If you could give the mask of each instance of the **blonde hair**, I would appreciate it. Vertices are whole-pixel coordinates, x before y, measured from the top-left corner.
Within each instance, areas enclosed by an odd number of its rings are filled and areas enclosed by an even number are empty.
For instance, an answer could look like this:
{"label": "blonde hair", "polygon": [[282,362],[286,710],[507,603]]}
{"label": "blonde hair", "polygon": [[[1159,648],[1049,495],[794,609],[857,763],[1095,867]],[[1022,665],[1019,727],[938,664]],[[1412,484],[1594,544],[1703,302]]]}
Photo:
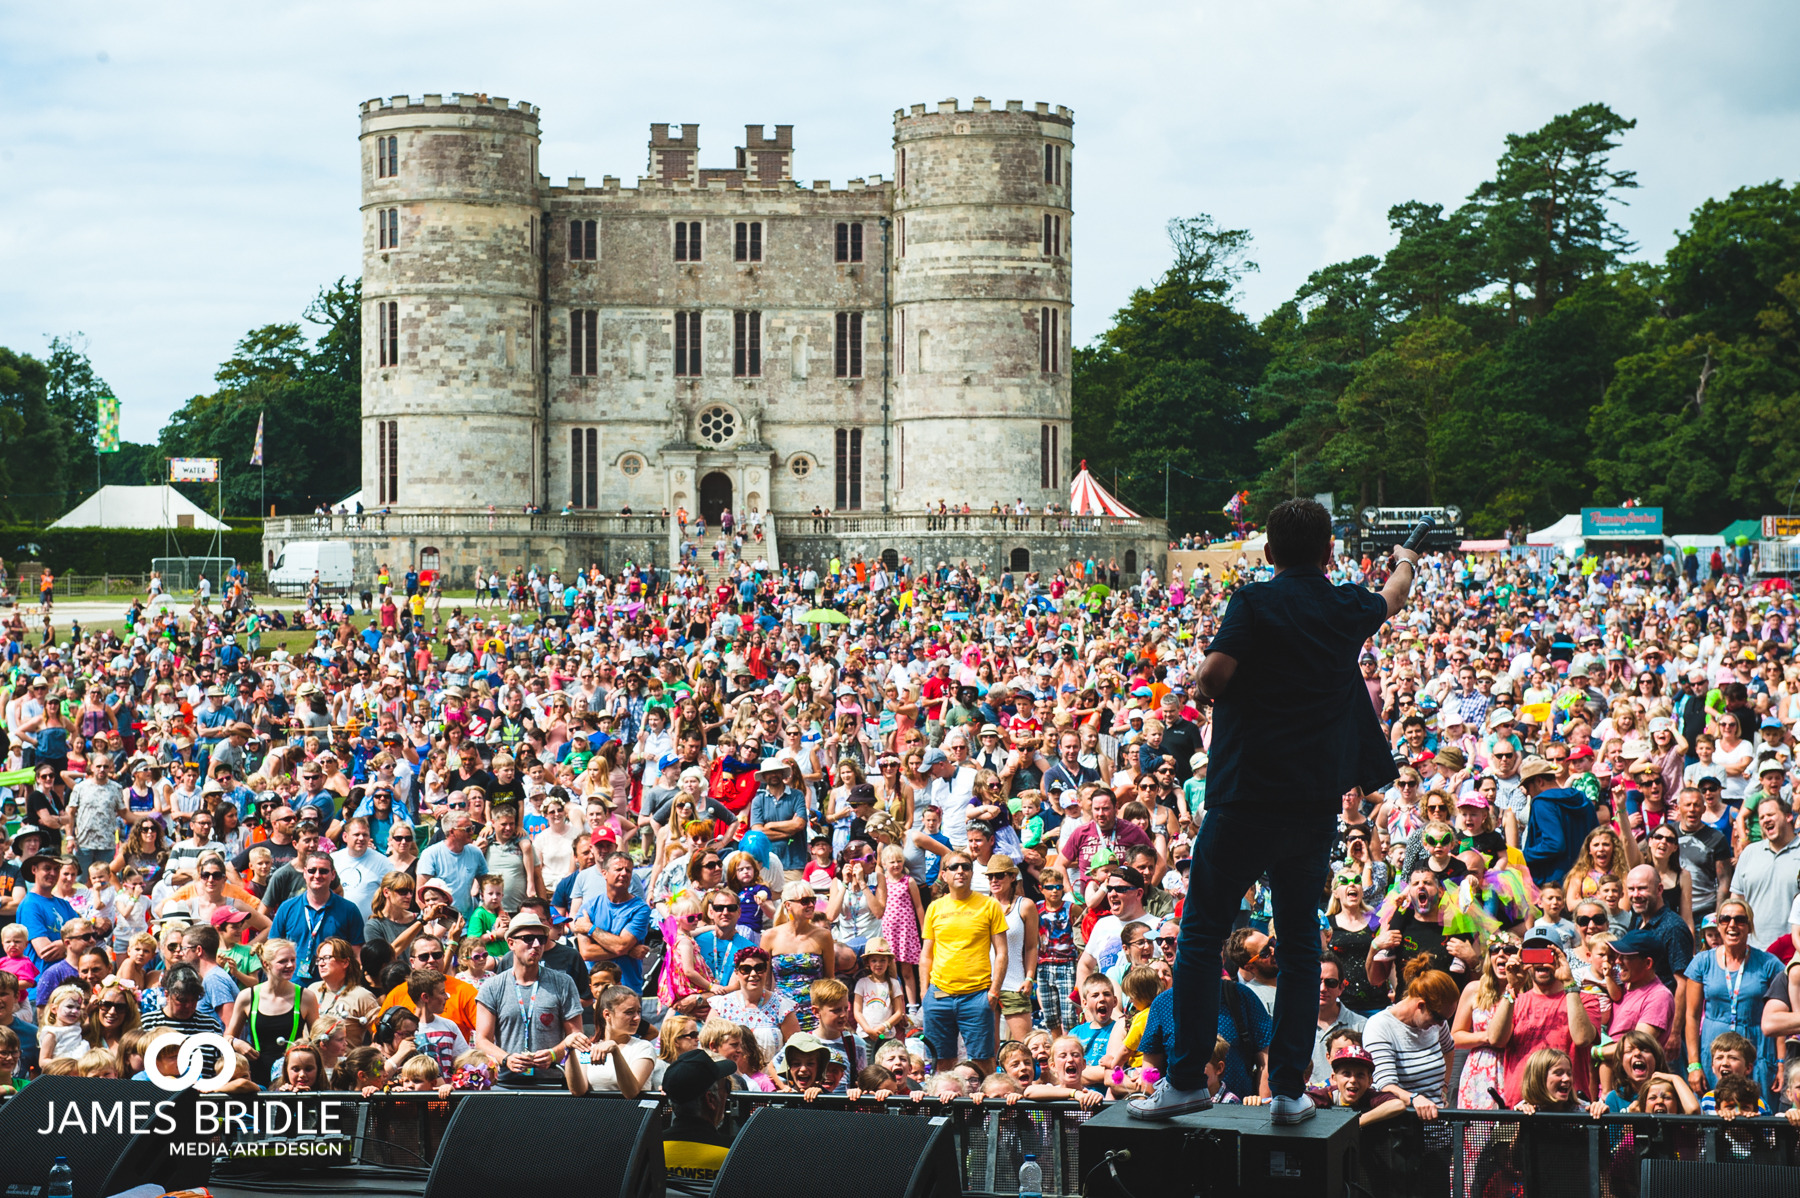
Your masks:
{"label": "blonde hair", "polygon": [[428,1055],[415,1055],[407,1060],[401,1067],[400,1076],[402,1080],[430,1085],[436,1083],[441,1079],[441,1070],[436,1060]]}
{"label": "blonde hair", "polygon": [[107,1069],[111,1069],[116,1077],[123,1075],[118,1055],[115,1051],[103,1048],[91,1048],[77,1060],[77,1070],[80,1077],[89,1078],[98,1076]]}
{"label": "blonde hair", "polygon": [[286,948],[295,952],[297,961],[298,957],[298,948],[294,941],[282,938],[269,938],[254,950],[260,962],[266,967],[270,966],[277,952],[282,948]]}
{"label": "blonde hair", "polygon": [[663,1022],[659,1034],[661,1059],[666,1062],[673,1062],[680,1054],[676,1047],[679,1042],[679,1037],[691,1031],[696,1031],[699,1026],[696,1020],[689,1016],[676,1014],[668,1016]]}
{"label": "blonde hair", "polygon": [[730,1021],[714,1018],[707,1021],[700,1029],[700,1047],[712,1052],[729,1041],[736,1044],[744,1058],[745,1066],[744,1072],[751,1074],[762,1072],[766,1066],[763,1055],[754,1035],[747,1027]]}
{"label": "blonde hair", "polygon": [[45,1027],[64,1026],[78,1026],[82,1020],[79,1016],[74,1025],[63,1025],[58,1021],[57,1010],[66,999],[72,996],[83,1001],[85,1015],[86,990],[80,985],[72,983],[66,983],[55,988],[45,1005],[43,1020]]}

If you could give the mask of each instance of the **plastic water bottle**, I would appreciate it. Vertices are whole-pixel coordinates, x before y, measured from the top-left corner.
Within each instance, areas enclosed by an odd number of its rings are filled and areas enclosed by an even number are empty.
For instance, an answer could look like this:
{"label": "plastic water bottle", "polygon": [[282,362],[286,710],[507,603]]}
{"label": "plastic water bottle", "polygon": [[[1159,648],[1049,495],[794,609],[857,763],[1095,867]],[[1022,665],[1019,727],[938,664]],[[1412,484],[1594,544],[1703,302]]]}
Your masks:
{"label": "plastic water bottle", "polygon": [[1034,1154],[1026,1153],[1019,1169],[1017,1191],[1019,1198],[1042,1198],[1042,1172]]}
{"label": "plastic water bottle", "polygon": [[45,1191],[49,1198],[73,1198],[73,1174],[65,1156],[57,1156],[49,1173],[47,1186]]}

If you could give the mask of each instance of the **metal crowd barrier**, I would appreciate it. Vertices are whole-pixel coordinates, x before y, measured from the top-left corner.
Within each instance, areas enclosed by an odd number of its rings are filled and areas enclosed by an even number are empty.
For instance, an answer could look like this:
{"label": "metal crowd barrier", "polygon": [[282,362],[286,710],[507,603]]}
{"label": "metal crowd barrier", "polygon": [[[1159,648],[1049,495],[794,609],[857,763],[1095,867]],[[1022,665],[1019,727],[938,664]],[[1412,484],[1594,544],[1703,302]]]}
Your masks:
{"label": "metal crowd barrier", "polygon": [[[1618,1115],[1596,1120],[1580,1115],[1450,1111],[1425,1124],[1410,1113],[1364,1128],[1348,1175],[1357,1198],[1637,1198],[1640,1163],[1649,1159],[1795,1167],[1795,1192],[1800,1194],[1800,1131],[1784,1118],[1722,1120],[1709,1116]],[[966,1192],[972,1198],[1007,1198],[1017,1193],[1017,1170],[1027,1152],[1041,1165],[1045,1198],[1078,1198],[1089,1167],[1080,1150],[1080,1127],[1092,1114],[1071,1102],[1019,1103],[890,1099],[883,1105],[823,1095],[813,1103],[816,1108],[865,1112],[871,1117],[949,1117]],[[344,1133],[354,1138],[352,1159],[358,1164],[405,1171],[429,1169],[462,1095],[386,1094],[270,1095],[281,1102],[331,1100],[355,1105],[354,1119],[341,1119]],[[733,1112],[742,1123],[761,1105],[803,1105],[799,1095],[734,1092]],[[546,1092],[517,1092],[518,1100],[528,1102]],[[616,1095],[597,1095],[597,1101],[624,1101]]]}

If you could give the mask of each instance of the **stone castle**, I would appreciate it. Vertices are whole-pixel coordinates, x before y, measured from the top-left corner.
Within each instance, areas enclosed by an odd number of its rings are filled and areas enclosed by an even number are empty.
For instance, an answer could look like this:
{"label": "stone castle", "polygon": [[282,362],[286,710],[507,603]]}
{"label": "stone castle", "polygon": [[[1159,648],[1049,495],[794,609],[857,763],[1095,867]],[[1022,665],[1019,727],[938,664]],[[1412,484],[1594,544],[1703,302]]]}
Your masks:
{"label": "stone castle", "polygon": [[700,509],[716,524],[719,511],[916,510],[939,499],[1042,504],[1059,497],[1068,479],[1071,115],[1065,107],[949,103],[895,114],[893,177],[804,185],[796,179],[793,127],[748,127],[730,167],[703,167],[698,125],[651,125],[648,173],[630,187],[613,177],[554,186],[538,172],[539,110],[497,97],[428,95],[367,102],[362,113],[365,503],[399,510],[538,505],[545,510]]}
{"label": "stone castle", "polygon": [[[556,533],[644,539],[641,552],[665,561],[669,537],[618,522],[682,508],[716,526],[722,510],[765,513],[784,541],[823,538],[813,550],[1020,560],[1021,546],[913,544],[921,533],[1070,532],[1038,521],[995,530],[990,505],[1067,503],[1071,461],[1070,337],[1072,114],[1060,105],[946,101],[895,112],[891,178],[799,182],[792,125],[748,126],[730,166],[703,167],[698,126],[651,124],[647,173],[628,187],[612,176],[554,186],[539,171],[539,109],[484,94],[371,99],[361,109],[363,275],[362,502],[394,528]],[[941,500],[969,503],[981,519],[951,524],[923,516]],[[1162,535],[1148,523],[1125,532],[1134,556]],[[480,536],[462,547],[489,562],[512,556]],[[563,538],[562,551],[584,558],[597,548]],[[529,527],[507,516],[538,510]]]}

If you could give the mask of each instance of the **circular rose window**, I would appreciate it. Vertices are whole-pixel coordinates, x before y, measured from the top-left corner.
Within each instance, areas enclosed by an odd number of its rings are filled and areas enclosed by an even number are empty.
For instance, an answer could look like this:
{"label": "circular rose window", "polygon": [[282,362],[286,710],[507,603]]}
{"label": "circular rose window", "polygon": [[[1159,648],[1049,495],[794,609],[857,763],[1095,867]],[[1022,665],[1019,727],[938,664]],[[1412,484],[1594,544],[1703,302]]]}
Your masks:
{"label": "circular rose window", "polygon": [[699,434],[702,441],[715,445],[722,445],[733,439],[737,432],[736,416],[723,406],[713,406],[703,411],[699,418]]}
{"label": "circular rose window", "polygon": [[804,478],[809,475],[813,467],[812,461],[801,454],[790,461],[790,471],[795,478]]}
{"label": "circular rose window", "polygon": [[642,458],[634,454],[628,454],[621,459],[619,465],[622,472],[629,477],[635,477],[641,472],[644,466],[644,462]]}

